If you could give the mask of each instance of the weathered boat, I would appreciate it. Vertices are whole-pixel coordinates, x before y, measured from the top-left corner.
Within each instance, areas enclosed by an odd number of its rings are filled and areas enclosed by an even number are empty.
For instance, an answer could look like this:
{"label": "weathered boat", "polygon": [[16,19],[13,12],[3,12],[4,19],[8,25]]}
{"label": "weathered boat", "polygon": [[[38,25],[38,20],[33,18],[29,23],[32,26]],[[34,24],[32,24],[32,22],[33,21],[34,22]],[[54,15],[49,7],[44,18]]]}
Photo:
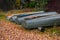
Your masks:
{"label": "weathered boat", "polygon": [[45,29],[43,28],[50,27],[56,25],[56,26],[60,25],[60,14],[56,14],[58,15],[54,15],[43,17],[31,18],[27,18],[23,20],[22,25],[24,28],[29,29],[36,28],[40,30]]}
{"label": "weathered boat", "polygon": [[26,18],[31,18],[39,16],[41,17],[42,15],[42,17],[47,16],[56,15],[58,13],[54,12],[45,12],[45,13],[33,15],[28,16],[24,17],[17,17],[15,21],[15,23],[19,24],[23,23],[21,22]]}
{"label": "weathered boat", "polygon": [[45,12],[43,11],[39,11],[37,12],[29,12],[25,13],[15,14],[12,15],[7,17],[7,19],[13,22],[15,22],[15,19],[19,17],[19,18],[28,16],[32,15],[41,14]]}

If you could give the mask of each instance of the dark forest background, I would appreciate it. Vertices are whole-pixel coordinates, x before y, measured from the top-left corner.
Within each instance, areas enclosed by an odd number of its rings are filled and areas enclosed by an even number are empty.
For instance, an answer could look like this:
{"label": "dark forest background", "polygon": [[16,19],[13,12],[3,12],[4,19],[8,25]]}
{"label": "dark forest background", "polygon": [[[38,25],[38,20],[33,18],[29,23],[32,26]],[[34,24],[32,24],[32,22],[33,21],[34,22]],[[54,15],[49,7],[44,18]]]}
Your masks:
{"label": "dark forest background", "polygon": [[14,10],[14,9],[18,10],[18,9],[31,8],[35,8],[41,10],[45,10],[45,7],[48,2],[48,0],[0,0],[0,10],[6,11],[10,10]]}

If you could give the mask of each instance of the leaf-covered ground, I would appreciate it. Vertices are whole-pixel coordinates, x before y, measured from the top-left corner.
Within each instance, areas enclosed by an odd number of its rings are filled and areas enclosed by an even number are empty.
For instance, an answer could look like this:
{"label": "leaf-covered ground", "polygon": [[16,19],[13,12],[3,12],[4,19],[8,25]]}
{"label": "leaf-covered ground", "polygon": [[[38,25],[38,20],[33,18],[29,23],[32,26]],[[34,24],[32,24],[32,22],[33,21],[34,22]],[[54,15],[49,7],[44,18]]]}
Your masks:
{"label": "leaf-covered ground", "polygon": [[[0,17],[0,40],[60,40],[60,36],[54,35],[50,35],[50,33],[46,32],[41,32],[36,29],[32,30],[28,30],[24,29],[21,25],[18,25],[9,21],[2,17],[1,19]],[[7,16],[6,13],[5,15]],[[3,14],[2,13],[2,15],[3,15]],[[5,16],[4,15],[4,17],[5,17]]]}

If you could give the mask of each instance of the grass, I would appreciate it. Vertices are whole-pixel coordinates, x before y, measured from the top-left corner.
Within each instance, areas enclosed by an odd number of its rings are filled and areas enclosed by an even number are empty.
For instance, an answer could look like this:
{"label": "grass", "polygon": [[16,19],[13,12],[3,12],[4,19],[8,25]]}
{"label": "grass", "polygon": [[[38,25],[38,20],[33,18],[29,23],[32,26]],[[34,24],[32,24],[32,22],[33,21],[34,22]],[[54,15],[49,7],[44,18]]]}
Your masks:
{"label": "grass", "polygon": [[60,36],[60,30],[57,29],[57,28],[53,28],[50,30],[50,34]]}
{"label": "grass", "polygon": [[54,26],[51,28],[46,29],[45,33],[46,32],[49,33],[50,36],[60,36],[60,27],[56,26]]}
{"label": "grass", "polygon": [[0,20],[3,19],[7,18],[6,17],[6,12],[0,12]]}
{"label": "grass", "polygon": [[4,15],[0,15],[0,19],[5,19],[6,16]]}

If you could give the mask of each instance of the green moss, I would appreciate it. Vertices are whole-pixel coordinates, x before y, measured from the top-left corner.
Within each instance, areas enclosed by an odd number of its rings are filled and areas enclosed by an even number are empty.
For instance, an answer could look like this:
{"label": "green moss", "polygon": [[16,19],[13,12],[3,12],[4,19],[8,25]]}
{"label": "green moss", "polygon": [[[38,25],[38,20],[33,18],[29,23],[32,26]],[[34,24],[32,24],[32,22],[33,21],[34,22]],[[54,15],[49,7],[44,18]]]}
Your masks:
{"label": "green moss", "polygon": [[0,15],[0,19],[3,19],[7,16],[4,15]]}
{"label": "green moss", "polygon": [[49,33],[51,34],[49,35],[53,35],[60,36],[60,30],[59,30],[56,28],[52,28]]}

